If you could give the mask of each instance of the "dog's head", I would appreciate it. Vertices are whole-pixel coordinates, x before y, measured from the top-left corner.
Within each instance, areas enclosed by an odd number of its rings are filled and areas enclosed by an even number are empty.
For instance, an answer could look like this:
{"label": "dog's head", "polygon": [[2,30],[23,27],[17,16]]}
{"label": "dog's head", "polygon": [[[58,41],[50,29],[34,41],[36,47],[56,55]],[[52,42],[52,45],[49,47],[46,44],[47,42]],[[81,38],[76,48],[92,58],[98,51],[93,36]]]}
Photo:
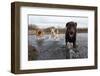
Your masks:
{"label": "dog's head", "polygon": [[36,35],[38,36],[42,36],[44,33],[42,29],[37,29]]}
{"label": "dog's head", "polygon": [[76,33],[77,23],[75,22],[71,22],[73,21],[69,22],[66,24],[67,32],[68,33],[70,37],[74,37]]}

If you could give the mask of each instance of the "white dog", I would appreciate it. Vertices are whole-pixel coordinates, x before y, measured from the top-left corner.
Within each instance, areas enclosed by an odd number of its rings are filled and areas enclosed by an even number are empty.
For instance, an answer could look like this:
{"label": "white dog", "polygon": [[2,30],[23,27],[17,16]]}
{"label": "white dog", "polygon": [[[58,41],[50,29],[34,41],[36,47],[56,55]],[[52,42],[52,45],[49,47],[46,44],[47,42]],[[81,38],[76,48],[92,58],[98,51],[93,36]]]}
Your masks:
{"label": "white dog", "polygon": [[59,37],[59,33],[58,35],[59,31],[53,28],[49,31],[51,31],[51,38],[54,38],[52,39],[57,40]]}

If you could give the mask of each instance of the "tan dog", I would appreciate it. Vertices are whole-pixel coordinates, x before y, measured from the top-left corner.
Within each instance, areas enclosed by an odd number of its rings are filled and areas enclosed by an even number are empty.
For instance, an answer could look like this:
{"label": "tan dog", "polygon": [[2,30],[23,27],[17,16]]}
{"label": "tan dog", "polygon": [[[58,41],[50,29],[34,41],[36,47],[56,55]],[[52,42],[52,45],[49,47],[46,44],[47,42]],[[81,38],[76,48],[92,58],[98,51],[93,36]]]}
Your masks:
{"label": "tan dog", "polygon": [[37,29],[36,32],[36,38],[38,39],[42,39],[44,35],[44,33],[43,29]]}

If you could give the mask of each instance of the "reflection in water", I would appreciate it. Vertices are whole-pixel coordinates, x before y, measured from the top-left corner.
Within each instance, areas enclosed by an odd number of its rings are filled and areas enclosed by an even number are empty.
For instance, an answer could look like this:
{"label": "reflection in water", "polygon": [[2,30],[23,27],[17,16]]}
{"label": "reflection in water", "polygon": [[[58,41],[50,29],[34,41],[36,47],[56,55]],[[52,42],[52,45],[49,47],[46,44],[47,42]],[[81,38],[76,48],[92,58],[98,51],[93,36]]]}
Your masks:
{"label": "reflection in water", "polygon": [[42,39],[40,40],[36,40],[37,45],[38,47],[43,45],[44,40]]}

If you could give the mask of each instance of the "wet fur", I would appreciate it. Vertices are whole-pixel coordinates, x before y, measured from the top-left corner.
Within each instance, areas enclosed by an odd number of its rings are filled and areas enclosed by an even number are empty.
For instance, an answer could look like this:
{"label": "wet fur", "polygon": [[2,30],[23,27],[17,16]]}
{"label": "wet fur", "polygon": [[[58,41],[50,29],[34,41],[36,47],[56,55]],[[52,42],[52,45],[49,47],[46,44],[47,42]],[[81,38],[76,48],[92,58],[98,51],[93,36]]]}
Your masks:
{"label": "wet fur", "polygon": [[75,49],[76,45],[76,36],[77,24],[76,22],[68,22],[66,25],[65,40],[66,46],[68,42],[73,43],[73,46]]}

